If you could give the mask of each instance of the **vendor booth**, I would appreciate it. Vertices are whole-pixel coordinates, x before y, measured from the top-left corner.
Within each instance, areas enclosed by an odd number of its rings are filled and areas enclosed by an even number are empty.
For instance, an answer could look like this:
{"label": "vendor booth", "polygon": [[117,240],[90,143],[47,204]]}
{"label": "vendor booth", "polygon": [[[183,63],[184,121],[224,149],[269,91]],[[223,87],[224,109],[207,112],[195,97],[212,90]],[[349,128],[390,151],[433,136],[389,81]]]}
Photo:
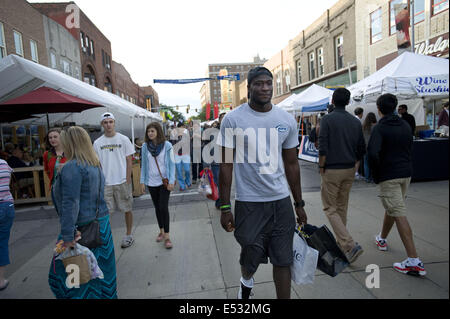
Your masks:
{"label": "vendor booth", "polygon": [[[114,113],[116,120],[116,130],[134,140],[136,131],[140,136],[145,136],[145,128],[148,123],[155,121],[162,122],[162,117],[158,114],[150,112],[127,101],[109,92],[104,91],[58,71],[33,62],[14,55],[10,55],[0,60],[0,129],[2,141],[4,125],[11,130],[14,138],[17,132],[10,128],[21,127],[30,130],[29,145],[32,145],[31,127],[38,126],[40,137],[45,136],[45,130],[39,130],[50,125],[48,124],[62,126],[66,123],[73,123],[85,127],[100,127],[101,114],[108,111]],[[49,201],[48,182],[41,166],[34,166],[29,168],[19,169],[14,169],[15,172],[32,172],[34,181],[33,198],[15,198],[15,204],[24,203]],[[49,100],[44,101],[43,93],[47,99],[50,94],[54,97],[67,99],[65,103],[50,105]],[[140,173],[139,164],[133,164],[133,175]],[[140,190],[139,184],[134,183],[135,190]],[[62,113],[60,107],[66,107]],[[133,181],[139,179],[135,175]],[[36,99],[42,99],[41,103]],[[33,96],[30,101],[29,96]]]}
{"label": "vendor booth", "polygon": [[[331,101],[333,91],[313,83],[310,87],[298,94],[294,94],[284,100],[277,105],[288,112],[292,113],[294,117],[301,116],[301,119],[299,125],[299,131],[304,133],[303,124],[303,117],[326,111]],[[318,151],[314,145],[314,143],[309,142],[309,136],[301,133],[299,137],[300,144],[298,158],[304,160],[318,163]]]}
{"label": "vendor booth", "polygon": [[[414,116],[417,126],[422,126],[426,124],[424,107],[433,105],[433,116],[436,112],[435,107],[437,102],[449,98],[449,60],[447,59],[405,52],[378,71],[348,88],[352,95],[351,103],[346,110],[352,113],[356,107],[362,107],[364,111],[363,121],[368,112],[373,112],[379,120],[379,116],[376,106],[376,98],[385,93],[391,93],[397,96],[400,105],[405,103],[408,107],[408,113]],[[441,138],[437,137],[423,138],[414,139],[413,150],[413,181],[448,179],[448,136]]]}

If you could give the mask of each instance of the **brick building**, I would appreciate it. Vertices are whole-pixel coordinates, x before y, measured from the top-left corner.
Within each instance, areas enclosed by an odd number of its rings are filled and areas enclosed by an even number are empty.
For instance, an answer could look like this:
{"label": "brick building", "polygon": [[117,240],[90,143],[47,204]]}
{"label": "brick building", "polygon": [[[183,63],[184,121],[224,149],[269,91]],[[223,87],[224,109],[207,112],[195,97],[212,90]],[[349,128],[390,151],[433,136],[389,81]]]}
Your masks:
{"label": "brick building", "polygon": [[273,96],[272,103],[277,104],[286,98],[291,94],[290,90],[291,86],[291,74],[292,70],[295,70],[291,53],[289,49],[289,45],[288,45],[268,60],[264,65],[264,66],[272,72],[274,78],[273,87]]}
{"label": "brick building", "polygon": [[241,80],[237,81],[233,81],[223,80],[225,81],[214,80],[206,81],[200,91],[202,107],[208,103],[212,105],[216,102],[218,103],[220,108],[226,108],[239,106],[241,104],[246,101],[246,94],[242,96],[239,88],[241,84],[246,82],[248,71],[252,68],[263,65],[266,61],[258,56],[255,57],[253,62],[235,63],[227,63],[209,64],[206,76],[213,78],[222,75],[232,75],[239,74]]}
{"label": "brick building", "polygon": [[[79,47],[81,59],[81,77],[83,81],[104,90],[111,92],[115,91],[113,79],[111,43],[87,16],[78,8],[74,2],[66,2],[64,3],[30,3],[34,8],[51,19],[57,22],[68,30],[79,43]],[[79,17],[79,21],[76,21],[76,17]]]}
{"label": "brick building", "polygon": [[291,91],[298,94],[312,84],[316,84],[326,87],[336,87],[347,86],[356,82],[356,74],[357,66],[355,37],[355,0],[341,0],[325,12],[314,22],[293,39],[289,43],[292,58],[293,70],[291,74]]}
{"label": "brick building", "polygon": [[0,59],[10,54],[15,54],[43,65],[47,66],[49,65],[47,56],[43,18],[41,14],[37,11],[27,2],[23,0],[0,0]]}

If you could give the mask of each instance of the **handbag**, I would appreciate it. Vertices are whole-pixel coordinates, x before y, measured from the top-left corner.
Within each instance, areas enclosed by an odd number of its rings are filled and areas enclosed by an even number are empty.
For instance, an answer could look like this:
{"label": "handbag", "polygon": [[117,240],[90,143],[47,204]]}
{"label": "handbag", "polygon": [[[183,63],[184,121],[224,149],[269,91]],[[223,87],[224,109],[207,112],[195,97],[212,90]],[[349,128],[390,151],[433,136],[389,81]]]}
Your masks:
{"label": "handbag", "polygon": [[293,243],[293,262],[290,267],[291,269],[291,277],[293,281],[297,284],[312,284],[314,280],[318,260],[319,252],[315,249],[311,248],[307,243],[302,232],[296,229],[294,234]]}
{"label": "handbag", "polygon": [[338,245],[333,235],[325,224],[318,228],[307,224],[312,231],[307,232],[309,236],[305,238],[309,246],[317,250],[319,253],[317,268],[329,276],[334,277],[344,270],[349,265],[349,261]]}
{"label": "handbag", "polygon": [[164,188],[167,189],[169,184],[169,180],[167,178],[163,178],[163,176],[162,176],[158,162],[155,156],[152,157],[155,159],[155,160],[160,176],[161,177]]}
{"label": "handbag", "polygon": [[99,170],[99,191],[97,199],[96,214],[96,219],[91,222],[85,225],[77,227],[77,230],[81,232],[81,239],[77,242],[81,245],[92,249],[102,245],[103,244],[100,233],[100,224],[98,220],[99,208],[99,204],[101,188],[101,178],[100,167]]}

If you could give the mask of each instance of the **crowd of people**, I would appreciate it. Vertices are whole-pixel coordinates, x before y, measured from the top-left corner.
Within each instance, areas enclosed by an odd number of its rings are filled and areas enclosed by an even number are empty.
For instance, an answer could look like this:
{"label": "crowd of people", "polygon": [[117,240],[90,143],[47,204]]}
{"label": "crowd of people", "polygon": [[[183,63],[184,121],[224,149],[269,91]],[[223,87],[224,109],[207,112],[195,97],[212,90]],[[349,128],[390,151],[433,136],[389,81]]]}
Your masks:
{"label": "crowd of people", "polygon": [[[171,250],[169,198],[178,181],[180,191],[185,191],[199,180],[201,170],[207,166],[211,169],[220,194],[215,206],[221,211],[220,223],[226,232],[232,232],[241,248],[240,257],[241,274],[238,298],[247,300],[253,295],[254,275],[261,263],[271,262],[277,298],[290,298],[291,286],[292,240],[296,225],[306,225],[308,220],[302,195],[300,169],[297,155],[298,139],[297,123],[291,115],[271,103],[273,91],[273,74],[265,67],[256,67],[248,72],[248,87],[249,102],[227,114],[221,114],[219,120],[212,125],[218,129],[210,140],[196,146],[193,140],[201,129],[193,124],[186,128],[184,123],[180,123],[165,136],[162,126],[154,121],[146,127],[145,140],[140,150],[141,167],[140,180],[142,191],[148,190],[154,205],[159,229],[156,240]],[[359,164],[363,163],[365,179],[380,185],[379,195],[385,210],[380,232],[373,237],[378,250],[387,251],[387,237],[395,223],[405,248],[407,259],[393,264],[394,269],[403,273],[424,276],[426,272],[415,248],[411,228],[408,222],[405,199],[412,173],[411,156],[413,130],[404,105],[397,108],[401,118],[395,114],[398,101],[393,94],[383,94],[377,99],[378,123],[374,113],[368,113],[363,123],[360,109],[353,115],[345,110],[350,100],[350,92],[343,88],[335,89],[332,100],[333,108],[321,116],[320,126],[313,129],[319,154],[319,165],[323,210],[333,230],[338,244],[350,263],[354,263],[364,250],[347,230],[347,215],[349,196]],[[52,199],[60,220],[61,229],[59,238],[67,249],[75,247],[80,229],[95,220],[100,223],[100,235],[102,244],[92,249],[105,278],[91,280],[77,289],[68,289],[65,283],[67,275],[62,261],[52,257],[49,272],[49,285],[56,298],[117,298],[115,254],[108,214],[115,210],[123,212],[126,228],[120,245],[124,249],[133,245],[133,201],[131,175],[132,159],[135,149],[129,138],[116,131],[115,116],[107,111],[99,119],[105,133],[92,143],[88,134],[82,127],[74,126],[62,131],[58,129],[49,130],[46,139],[49,148],[43,155],[43,164],[50,181]],[[14,212],[13,198],[9,188],[12,168],[17,159],[24,160],[19,148],[14,147],[7,161],[0,159],[0,280],[0,290],[6,289],[8,282],[4,276],[4,267],[9,264],[8,243]],[[277,161],[273,171],[267,173],[267,163],[258,157],[255,162],[250,162],[246,152],[243,163],[236,161],[239,144],[237,137],[227,138],[228,129],[254,130],[259,148],[265,137],[266,149],[274,150]],[[195,146],[202,148],[211,141],[220,147],[222,159],[208,163],[193,160]],[[262,139],[258,135],[276,126],[276,149],[271,148],[272,138],[265,134]],[[231,189],[234,171],[236,189],[234,210],[231,204]],[[186,141],[191,144],[184,148]],[[248,147],[248,140],[243,142]]]}

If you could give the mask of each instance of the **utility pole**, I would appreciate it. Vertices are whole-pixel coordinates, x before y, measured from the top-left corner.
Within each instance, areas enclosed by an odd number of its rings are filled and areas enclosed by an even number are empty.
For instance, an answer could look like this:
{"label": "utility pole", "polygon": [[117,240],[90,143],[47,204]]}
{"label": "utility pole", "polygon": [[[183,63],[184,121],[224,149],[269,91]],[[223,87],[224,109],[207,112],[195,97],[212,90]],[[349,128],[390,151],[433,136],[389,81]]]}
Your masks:
{"label": "utility pole", "polygon": [[414,21],[415,15],[414,4],[414,0],[410,0],[410,7],[411,25],[411,50],[413,54],[415,51],[415,30]]}

